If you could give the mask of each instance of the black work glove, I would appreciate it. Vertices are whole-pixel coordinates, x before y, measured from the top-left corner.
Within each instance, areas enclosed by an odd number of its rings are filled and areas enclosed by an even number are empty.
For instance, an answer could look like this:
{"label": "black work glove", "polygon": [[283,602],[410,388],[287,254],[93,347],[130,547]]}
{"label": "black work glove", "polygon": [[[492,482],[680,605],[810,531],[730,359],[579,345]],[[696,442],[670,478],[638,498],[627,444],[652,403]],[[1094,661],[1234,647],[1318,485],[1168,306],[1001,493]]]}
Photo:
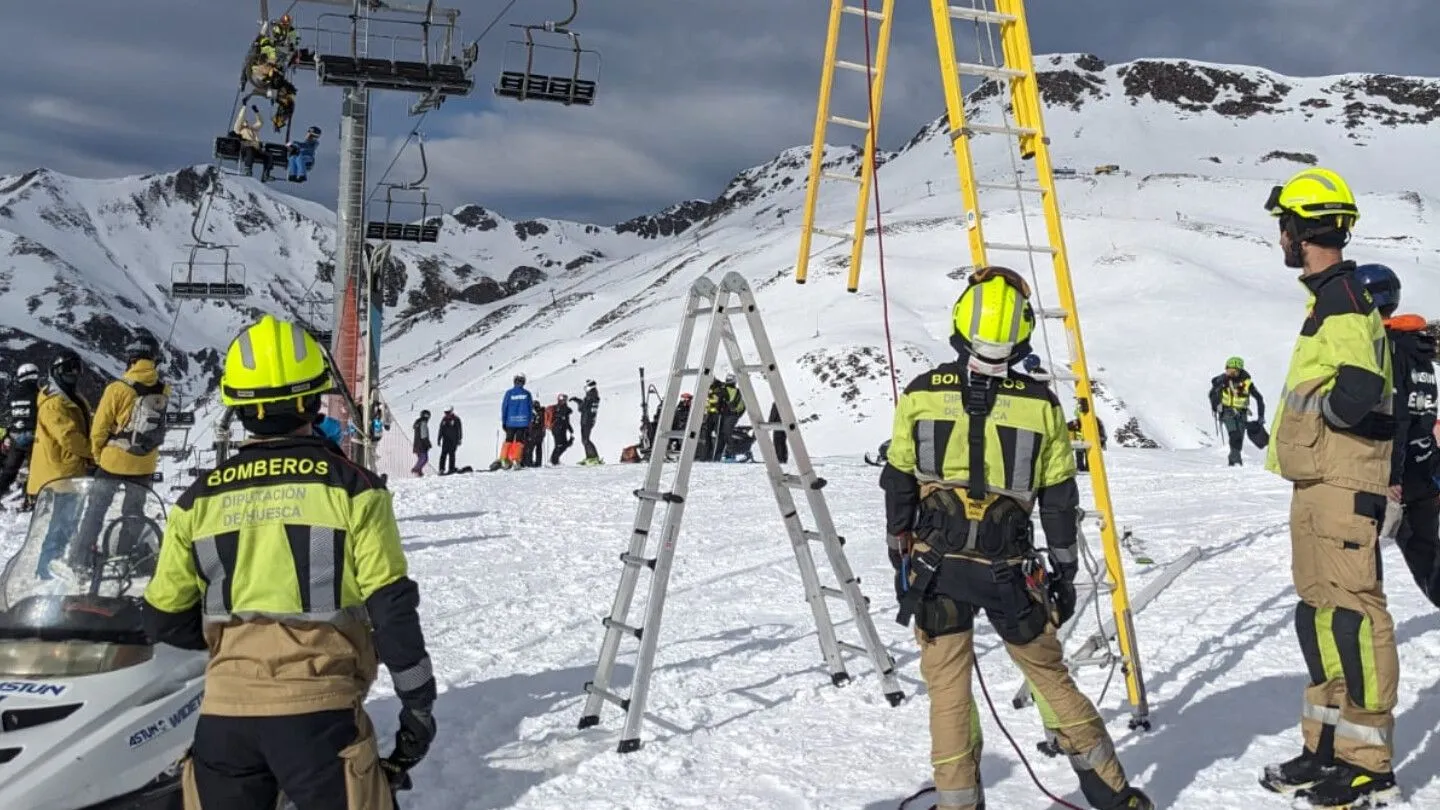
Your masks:
{"label": "black work glove", "polygon": [[1057,628],[1064,625],[1075,613],[1077,602],[1074,580],[1078,571],[1078,566],[1073,563],[1066,564],[1054,563],[1052,557],[1052,563],[1055,573],[1049,580],[1047,586]]}
{"label": "black work glove", "polygon": [[401,709],[399,716],[400,727],[397,732],[393,752],[381,762],[392,784],[397,790],[410,788],[408,772],[424,759],[436,735],[437,728],[432,712],[428,709],[421,710],[407,707]]}

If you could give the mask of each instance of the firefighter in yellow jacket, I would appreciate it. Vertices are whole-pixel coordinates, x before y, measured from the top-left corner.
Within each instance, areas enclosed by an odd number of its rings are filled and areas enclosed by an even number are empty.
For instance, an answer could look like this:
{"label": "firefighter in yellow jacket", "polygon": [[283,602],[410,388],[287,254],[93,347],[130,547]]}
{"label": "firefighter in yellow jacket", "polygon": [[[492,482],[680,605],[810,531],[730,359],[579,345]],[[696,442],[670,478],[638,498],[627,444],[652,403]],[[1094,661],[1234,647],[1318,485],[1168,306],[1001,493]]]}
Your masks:
{"label": "firefighter in yellow jacket", "polygon": [[[976,810],[985,806],[980,776],[980,716],[971,694],[974,615],[982,608],[1029,683],[1051,741],[1069,757],[1088,803],[1102,810],[1154,810],[1153,802],[1128,782],[1101,716],[1072,681],[1056,631],[1075,612],[1079,497],[1065,417],[1059,401],[1047,386],[1011,370],[1011,365],[1027,354],[1034,321],[1026,282],[1007,268],[984,268],[974,273],[953,309],[955,359],[912,380],[899,400],[880,484],[885,491],[887,530],[901,604],[898,620],[907,626],[913,616],[921,652],[921,671],[929,690],[936,810]],[[1037,506],[1048,547],[1049,571],[1034,544],[1031,516]]]}
{"label": "firefighter in yellow jacket", "polygon": [[[391,786],[425,756],[436,732],[432,711],[437,689],[417,613],[418,588],[409,577],[389,494],[380,478],[332,451],[311,429],[322,395],[334,386],[320,345],[299,326],[266,316],[240,334],[226,354],[221,385],[221,403],[234,409],[253,439],[181,495],[168,520],[157,570],[144,596],[147,628],[153,638],[182,648],[210,650],[205,696],[183,777],[186,810],[255,810],[274,807],[280,790],[301,810],[392,810]],[[380,761],[374,732],[362,703],[377,674],[377,662],[387,666],[401,704],[400,727],[392,756]]]}
{"label": "firefighter in yellow jacket", "polygon": [[1360,215],[1353,195],[1344,180],[1333,171],[1311,167],[1273,189],[1265,208],[1278,218],[1285,265],[1298,270],[1310,299],[1272,426],[1266,466],[1293,484],[1290,518],[1293,578],[1297,593],[1296,628],[1309,677],[1301,720],[1304,748],[1297,758],[1267,767],[1261,782],[1269,790],[1296,794],[1316,807],[1365,806],[1397,793],[1392,770],[1393,711],[1397,694],[1398,664],[1393,625],[1383,590],[1378,535],[1385,514],[1393,431],[1390,358],[1381,317],[1341,251]]}
{"label": "firefighter in yellow jacket", "polygon": [[[91,451],[88,439],[90,417],[89,404],[78,394],[78,384],[83,367],[80,357],[74,351],[64,351],[51,362],[48,384],[37,395],[35,440],[31,450],[29,475],[26,486],[27,501],[31,502],[44,486],[56,480],[87,475],[92,465]],[[60,498],[55,501],[55,510],[37,562],[36,577],[47,580],[52,578],[51,564],[65,565],[61,558],[81,517],[77,510],[80,504],[74,498]]]}

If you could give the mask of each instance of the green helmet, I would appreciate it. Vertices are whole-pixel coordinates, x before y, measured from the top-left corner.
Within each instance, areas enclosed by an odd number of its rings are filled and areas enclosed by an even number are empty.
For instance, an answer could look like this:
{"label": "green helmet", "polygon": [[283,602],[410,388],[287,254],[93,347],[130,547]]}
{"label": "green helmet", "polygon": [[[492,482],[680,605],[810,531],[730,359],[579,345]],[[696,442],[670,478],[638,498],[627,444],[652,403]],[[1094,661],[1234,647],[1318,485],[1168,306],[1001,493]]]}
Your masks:
{"label": "green helmet", "polygon": [[1244,369],[1244,362],[1242,358],[1237,356],[1232,356],[1226,360],[1225,367],[1227,369]]}

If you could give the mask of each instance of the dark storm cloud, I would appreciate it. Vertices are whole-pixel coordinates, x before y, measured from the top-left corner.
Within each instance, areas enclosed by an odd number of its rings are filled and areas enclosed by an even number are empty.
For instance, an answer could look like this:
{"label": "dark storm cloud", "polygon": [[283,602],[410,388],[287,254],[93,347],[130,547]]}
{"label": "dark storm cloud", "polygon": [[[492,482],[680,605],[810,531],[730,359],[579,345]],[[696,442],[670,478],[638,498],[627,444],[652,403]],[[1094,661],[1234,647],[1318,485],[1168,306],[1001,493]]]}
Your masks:
{"label": "dark storm cloud", "polygon": [[[475,97],[452,100],[425,122],[434,197],[450,206],[474,200],[513,216],[548,215],[612,222],[686,198],[713,196],[738,169],[766,160],[782,149],[810,141],[828,3],[823,0],[728,0],[706,3],[671,0],[585,0],[575,29],[604,56],[599,101],[593,109],[498,101],[489,91],[510,29],[502,22],[485,41]],[[40,165],[87,176],[162,171],[208,161],[212,139],[229,127],[243,52],[255,30],[258,2],[243,0],[55,0],[6,12],[7,49],[0,56],[0,73],[24,79],[0,85],[0,172],[18,172]],[[1440,75],[1440,5],[1426,0],[1387,0],[1383,4],[1305,0],[1215,0],[1202,4],[1140,0],[1036,0],[1029,5],[1036,52],[1087,51],[1113,62],[1149,55],[1248,63],[1301,75],[1358,71]],[[934,41],[923,5],[906,1],[895,27],[882,131],[883,146],[896,147],[941,111]],[[319,124],[327,132],[312,183],[291,190],[333,205],[339,96],[302,73],[296,125]],[[411,126],[405,98],[377,98],[373,113],[371,180],[378,176]],[[468,34],[477,35],[505,3],[498,0],[454,0]],[[504,22],[533,22],[567,12],[566,0],[521,0]],[[865,117],[858,77],[841,74],[835,111]],[[391,180],[413,179],[418,169],[412,150],[404,154]],[[843,56],[863,59],[860,29],[852,21]],[[333,8],[306,4],[295,8],[301,27]],[[836,129],[831,141],[850,135]]]}

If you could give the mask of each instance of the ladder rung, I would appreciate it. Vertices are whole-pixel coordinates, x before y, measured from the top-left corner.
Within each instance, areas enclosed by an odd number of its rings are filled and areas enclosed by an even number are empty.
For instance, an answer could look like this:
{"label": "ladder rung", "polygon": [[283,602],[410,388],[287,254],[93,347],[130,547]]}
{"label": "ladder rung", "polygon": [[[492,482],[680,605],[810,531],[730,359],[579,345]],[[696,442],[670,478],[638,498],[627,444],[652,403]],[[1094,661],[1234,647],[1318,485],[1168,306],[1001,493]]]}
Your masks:
{"label": "ladder rung", "polygon": [[689,434],[683,429],[679,430],[665,431],[661,433],[661,437],[667,439],[682,440]]}
{"label": "ladder rung", "polygon": [[871,19],[880,20],[884,21],[885,17],[883,13],[878,11],[870,10],[855,6],[846,6],[842,7],[842,12],[860,16],[866,16]]}
{"label": "ladder rung", "polygon": [[584,686],[584,690],[589,694],[596,695],[626,711],[629,709],[629,700],[621,697],[617,694],[610,691],[596,688],[591,682],[587,682]]}
{"label": "ladder rung", "polygon": [[850,61],[837,59],[835,65],[838,67],[862,73],[868,73],[874,70],[863,64]]}
{"label": "ladder rung", "polygon": [[980,189],[993,190],[1023,192],[1027,193],[1044,194],[1044,189],[1038,186],[1033,186],[1017,184],[1003,184],[978,182],[974,185]]}
{"label": "ladder rung", "polygon": [[952,6],[948,7],[950,16],[955,19],[968,20],[995,24],[1014,22],[1017,18],[1013,15],[999,13],[980,9]]}
{"label": "ladder rung", "polygon": [[636,556],[627,552],[619,554],[623,564],[639,567],[647,567],[653,570],[656,563],[656,559]]}
{"label": "ladder rung", "polygon": [[820,586],[821,593],[827,596],[838,599],[845,599],[845,593],[839,589],[827,586]]}
{"label": "ladder rung", "polygon": [[1063,320],[1068,316],[1068,312],[1064,309],[1052,308],[1045,308],[1041,307],[1037,314],[1042,318],[1057,320]]}
{"label": "ladder rung", "polygon": [[634,627],[614,620],[608,617],[602,619],[602,624],[609,629],[617,629],[632,635],[638,639],[643,636],[643,632],[642,628]]}
{"label": "ladder rung", "polygon": [[868,122],[846,117],[831,115],[828,119],[830,122],[847,126],[869,132],[870,126]]}
{"label": "ladder rung", "polygon": [[862,183],[862,178],[858,176],[841,174],[832,172],[822,172],[822,177],[828,179],[847,182],[858,183]]}
{"label": "ladder rung", "polygon": [[817,477],[814,479],[813,483],[806,483],[802,476],[793,474],[782,474],[778,480],[782,485],[800,489],[813,489],[818,490],[823,488],[827,484],[826,479]]}
{"label": "ladder rung", "polygon": [[1080,440],[1070,442],[1073,450],[1087,450],[1090,448],[1090,444],[1086,441]]}
{"label": "ladder rung", "polygon": [[1024,71],[1008,68],[972,63],[961,62],[956,65],[958,74],[995,79],[1008,79],[1023,78],[1028,74]]}
{"label": "ladder rung", "polygon": [[837,646],[841,649],[850,653],[860,655],[869,655],[869,651],[864,647],[843,641],[837,641]]}
{"label": "ladder rung", "polygon": [[[802,537],[806,540],[812,542],[823,542],[823,536],[820,532],[812,530],[802,530]],[[845,537],[837,534],[836,537],[837,543],[842,546],[846,543]]]}
{"label": "ladder rung", "polygon": [[812,232],[833,238],[847,240],[853,240],[854,235],[850,233],[844,233],[817,227],[812,227]]}
{"label": "ladder rung", "polygon": [[951,131],[950,136],[952,141],[962,137],[967,137],[972,134],[997,134],[1018,136],[1029,136],[1038,134],[1037,130],[1027,127],[1014,127],[1006,125],[996,125],[968,123],[959,129]]}
{"label": "ladder rung", "polygon": [[[674,373],[676,377],[683,376],[690,376],[699,375],[703,370],[699,368],[682,368]],[[703,311],[707,313],[711,311],[708,307]]]}
{"label": "ladder rung", "polygon": [[746,374],[765,373],[772,371],[773,367],[767,364],[743,364],[733,369],[737,374],[742,373]]}
{"label": "ladder rung", "polygon": [[984,245],[986,249],[1008,252],[1057,254],[1057,252],[1053,247],[1042,245],[1032,245],[1012,243],[1002,243],[986,242]]}
{"label": "ladder rung", "polygon": [[638,499],[670,503],[680,503],[684,501],[684,496],[671,492],[660,492],[637,489],[632,492]]}
{"label": "ladder rung", "polygon": [[781,422],[760,422],[756,424],[756,430],[766,430],[777,431],[786,429],[785,423]]}
{"label": "ladder rung", "polygon": [[[1068,382],[1078,382],[1080,378],[1072,372],[1066,371],[1056,371],[1051,374],[1053,379]],[[1089,378],[1092,383],[1100,381],[1097,376],[1092,374]]]}

